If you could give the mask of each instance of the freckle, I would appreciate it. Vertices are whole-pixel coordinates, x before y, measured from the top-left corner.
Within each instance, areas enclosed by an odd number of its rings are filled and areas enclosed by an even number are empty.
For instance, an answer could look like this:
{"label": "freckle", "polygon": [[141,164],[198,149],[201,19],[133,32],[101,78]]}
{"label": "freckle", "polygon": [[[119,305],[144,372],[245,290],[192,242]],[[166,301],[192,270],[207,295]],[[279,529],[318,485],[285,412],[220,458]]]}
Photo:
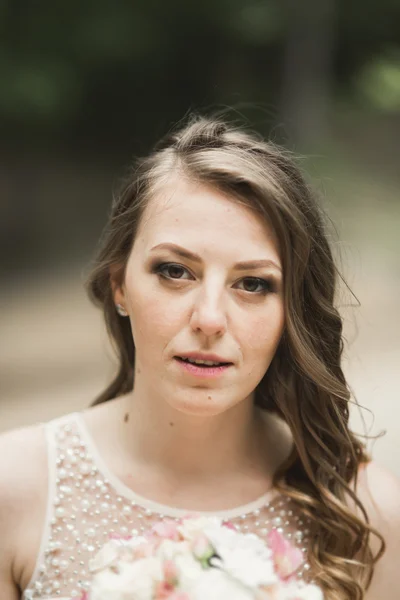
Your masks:
{"label": "freckle", "polygon": [[129,413],[126,413],[124,417],[124,421],[125,423],[129,421]]}
{"label": "freckle", "polygon": [[175,425],[173,424],[175,423],[171,422],[168,424],[172,427]]}
{"label": "freckle", "polygon": [[211,400],[211,396],[208,396],[208,400]]}

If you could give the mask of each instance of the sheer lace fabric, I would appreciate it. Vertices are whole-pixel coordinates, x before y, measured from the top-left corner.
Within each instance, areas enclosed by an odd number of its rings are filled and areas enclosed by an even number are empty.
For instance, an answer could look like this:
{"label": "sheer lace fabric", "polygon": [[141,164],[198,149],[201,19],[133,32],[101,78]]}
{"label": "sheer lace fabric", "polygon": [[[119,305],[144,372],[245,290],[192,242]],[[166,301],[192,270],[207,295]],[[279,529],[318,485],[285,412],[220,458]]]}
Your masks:
{"label": "sheer lace fabric", "polygon": [[[49,453],[49,492],[47,517],[43,533],[42,542],[35,570],[29,583],[22,596],[23,600],[41,600],[69,598],[80,595],[88,588],[90,578],[88,562],[109,538],[110,534],[127,535],[140,535],[157,521],[167,518],[179,518],[189,511],[164,506],[138,496],[114,476],[102,461],[79,413],[74,414],[46,423]],[[263,538],[273,529],[277,529],[303,552],[304,560],[297,574],[300,579],[310,579],[307,558],[308,534],[307,525],[290,499],[282,495],[270,499],[267,494],[254,502],[235,509],[217,512],[201,512],[197,514],[219,517],[234,524],[239,531],[255,533]]]}

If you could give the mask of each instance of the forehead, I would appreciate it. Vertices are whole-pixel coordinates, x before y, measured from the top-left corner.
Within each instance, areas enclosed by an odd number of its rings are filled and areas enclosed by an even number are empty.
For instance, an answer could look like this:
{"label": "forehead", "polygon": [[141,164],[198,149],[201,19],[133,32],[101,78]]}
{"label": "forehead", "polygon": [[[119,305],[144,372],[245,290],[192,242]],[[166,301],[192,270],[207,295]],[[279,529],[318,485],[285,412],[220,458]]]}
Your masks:
{"label": "forehead", "polygon": [[[182,179],[175,179],[150,201],[144,212],[136,239],[144,249],[148,250],[154,245],[164,242],[176,242],[201,251],[211,250],[218,251],[223,250],[234,253],[242,258],[252,250],[267,251],[269,256],[279,261],[276,236],[273,230],[266,220],[238,201],[209,186],[189,182]],[[245,257],[250,259],[256,256]]]}

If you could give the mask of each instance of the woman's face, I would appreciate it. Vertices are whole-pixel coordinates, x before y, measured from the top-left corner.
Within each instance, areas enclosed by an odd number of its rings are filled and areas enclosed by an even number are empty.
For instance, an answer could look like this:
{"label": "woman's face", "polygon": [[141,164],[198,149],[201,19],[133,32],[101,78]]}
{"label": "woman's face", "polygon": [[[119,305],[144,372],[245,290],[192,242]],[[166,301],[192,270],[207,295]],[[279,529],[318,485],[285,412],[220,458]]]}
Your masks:
{"label": "woman's face", "polygon": [[[162,194],[152,200],[146,209],[128,261],[123,285],[114,289],[114,301],[123,305],[129,314],[136,351],[135,368],[135,385],[144,386],[149,393],[160,395],[176,410],[198,415],[213,415],[221,413],[246,400],[253,401],[252,393],[268,369],[281,337],[284,325],[281,263],[273,231],[250,210],[209,187],[192,184],[182,180],[174,180]],[[230,365],[218,368],[194,367],[181,359],[192,353],[212,354]],[[259,264],[238,265],[245,262]]]}

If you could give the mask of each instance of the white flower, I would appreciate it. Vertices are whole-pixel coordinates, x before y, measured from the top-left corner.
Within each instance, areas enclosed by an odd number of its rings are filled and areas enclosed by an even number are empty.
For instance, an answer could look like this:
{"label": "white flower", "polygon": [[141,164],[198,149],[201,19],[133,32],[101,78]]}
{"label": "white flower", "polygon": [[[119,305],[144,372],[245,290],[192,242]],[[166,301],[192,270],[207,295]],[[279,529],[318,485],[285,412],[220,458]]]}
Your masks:
{"label": "white flower", "polygon": [[323,595],[322,590],[318,587],[314,585],[308,585],[302,590],[298,596],[301,600],[323,600]]}
{"label": "white flower", "polygon": [[238,580],[244,585],[254,589],[260,586],[272,585],[278,581],[278,578],[274,571],[274,566],[270,559],[265,559],[255,556],[250,558],[248,552],[244,549],[238,548],[227,553],[222,552],[221,559],[215,558],[211,559],[211,564],[219,568],[227,573],[232,577]]}
{"label": "white flower", "polygon": [[190,553],[175,556],[174,563],[178,571],[179,589],[185,591],[189,589],[202,577],[203,573],[208,571],[202,568],[201,563]]}
{"label": "white flower", "polygon": [[104,545],[95,556],[94,558],[89,561],[89,570],[93,573],[101,570],[113,564],[117,564],[118,559],[119,555],[119,543],[115,540],[111,540]]}
{"label": "white flower", "polygon": [[240,583],[231,578],[222,571],[215,569],[203,570],[200,577],[195,581],[193,586],[184,589],[183,591],[187,592],[192,600],[254,600],[254,592]]}
{"label": "white flower", "polygon": [[125,547],[133,548],[134,549],[144,544],[148,543],[148,541],[146,537],[142,536],[136,536],[126,540],[119,540],[121,545]]}
{"label": "white flower", "polygon": [[222,524],[222,520],[216,517],[199,517],[195,518],[190,518],[184,519],[182,523],[176,527],[185,540],[191,541],[197,537],[201,534],[205,533],[209,529],[216,529],[220,528]]}
{"label": "white flower", "polygon": [[[187,519],[179,526],[183,540],[164,539],[157,543],[148,542],[147,538],[122,539],[112,540],[101,549],[89,564],[93,577],[90,594],[90,600],[153,600],[157,584],[163,581],[166,574],[171,581],[176,579],[179,591],[188,594],[191,600],[262,600],[324,600],[320,589],[300,581],[283,584],[275,574],[271,551],[264,541],[253,534],[243,534],[222,525],[221,519],[200,517]],[[216,554],[207,561],[214,548]]]}
{"label": "white flower", "polygon": [[244,535],[227,528],[222,528],[218,530],[207,530],[205,533],[216,550],[219,558],[212,558],[210,562],[214,566],[225,571],[244,585],[250,587],[255,588],[262,585],[271,585],[278,581],[271,558],[271,551],[261,539],[254,535],[250,534]]}
{"label": "white flower", "polygon": [[264,541],[254,534],[242,534],[235,530],[226,527],[214,528],[205,528],[204,533],[217,550],[223,549],[227,551],[234,550],[239,547],[246,550],[250,554],[260,556],[266,559],[270,558],[272,554],[271,551]]}
{"label": "white flower", "polygon": [[189,543],[185,541],[181,541],[179,542],[168,539],[164,539],[159,545],[156,551],[156,555],[161,558],[165,560],[174,560],[176,556],[183,554],[189,554],[190,552]]}
{"label": "white flower", "polygon": [[311,584],[307,585],[301,582],[293,582],[286,585],[280,589],[276,597],[276,600],[323,600],[323,594],[320,588],[316,586]]}
{"label": "white flower", "polygon": [[134,557],[134,552],[137,547],[142,546],[147,543],[146,537],[138,536],[138,537],[126,540],[117,538],[109,540],[97,553],[89,562],[89,570],[91,573],[95,573],[108,567],[117,566],[120,561],[128,561]]}
{"label": "white flower", "polygon": [[155,582],[163,580],[163,572],[161,562],[158,558],[152,557],[128,563],[120,562],[118,565],[118,574],[109,569],[96,573],[93,579],[90,594],[90,600],[152,600]]}

